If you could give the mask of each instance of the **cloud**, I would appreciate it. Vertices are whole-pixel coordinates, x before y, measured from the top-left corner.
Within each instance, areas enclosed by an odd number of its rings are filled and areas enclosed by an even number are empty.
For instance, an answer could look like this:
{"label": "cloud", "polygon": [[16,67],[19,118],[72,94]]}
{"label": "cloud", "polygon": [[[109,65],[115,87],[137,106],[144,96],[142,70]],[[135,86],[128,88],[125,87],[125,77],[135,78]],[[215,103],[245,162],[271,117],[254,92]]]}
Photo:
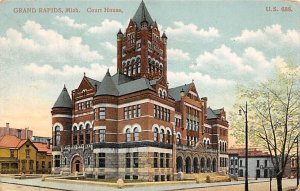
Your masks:
{"label": "cloud", "polygon": [[105,19],[105,20],[101,22],[100,26],[96,26],[90,27],[87,31],[88,33],[93,34],[111,34],[114,30],[116,34],[120,28],[122,29],[123,27],[121,23],[115,20],[113,20]]}
{"label": "cloud", "polygon": [[247,47],[240,56],[224,44],[210,52],[206,51],[198,56],[196,60],[196,64],[190,66],[191,69],[198,69],[215,77],[221,76],[227,79],[233,79],[237,80],[241,79],[245,80],[256,79],[256,80],[265,78],[270,71],[274,68],[275,62],[279,57],[271,59],[267,59],[263,53],[264,52],[259,51],[252,47]]}
{"label": "cloud", "polygon": [[74,36],[68,39],[63,36],[57,32],[53,30],[49,29],[45,29],[38,23],[34,21],[28,20],[23,26],[24,33],[14,29],[8,29],[6,32],[6,36],[0,36],[0,55],[4,57],[11,54],[19,57],[23,60],[36,60],[40,57],[40,60],[45,60],[53,62],[72,61],[72,60],[90,62],[100,60],[104,58],[96,51],[90,49],[89,45],[83,43],[82,38]]}
{"label": "cloud", "polygon": [[64,24],[72,28],[77,29],[82,29],[86,27],[87,25],[83,23],[83,24],[76,23],[75,20],[70,18],[71,17],[65,16],[56,16],[55,19],[62,23],[63,24]]}
{"label": "cloud", "polygon": [[218,29],[217,29],[213,27],[209,27],[208,30],[203,29],[194,24],[185,24],[181,21],[175,21],[174,23],[173,21],[174,27],[175,28],[167,27],[166,30],[166,34],[170,36],[181,37],[186,37],[190,39],[194,37],[201,38],[215,38],[220,36],[219,33]]}
{"label": "cloud", "polygon": [[190,60],[190,58],[189,53],[185,52],[182,51],[184,50],[178,49],[169,49],[167,50],[168,58],[169,60],[178,61],[186,61]]}
{"label": "cloud", "polygon": [[46,75],[61,76],[70,76],[83,75],[85,72],[88,76],[100,78],[98,76],[103,77],[107,70],[108,68],[110,71],[112,75],[116,70],[115,71],[115,66],[108,66],[95,63],[89,65],[91,66],[87,67],[75,65],[73,66],[69,65],[65,65],[61,68],[54,68],[53,66],[45,64],[45,65],[40,66],[34,63],[31,63],[24,66],[24,69],[28,72],[39,75],[43,75],[48,74]]}
{"label": "cloud", "polygon": [[100,44],[106,49],[114,53],[118,52],[117,51],[117,47],[111,43],[109,42],[104,42]]}
{"label": "cloud", "polygon": [[235,37],[231,39],[233,40],[242,43],[254,45],[256,44],[263,45],[263,46],[271,48],[276,47],[280,47],[284,45],[288,46],[300,46],[300,33],[296,30],[290,29],[285,32],[282,29],[281,25],[277,24],[274,25],[268,26],[267,26],[263,29],[259,29],[255,31],[246,29],[242,31],[241,35]]}

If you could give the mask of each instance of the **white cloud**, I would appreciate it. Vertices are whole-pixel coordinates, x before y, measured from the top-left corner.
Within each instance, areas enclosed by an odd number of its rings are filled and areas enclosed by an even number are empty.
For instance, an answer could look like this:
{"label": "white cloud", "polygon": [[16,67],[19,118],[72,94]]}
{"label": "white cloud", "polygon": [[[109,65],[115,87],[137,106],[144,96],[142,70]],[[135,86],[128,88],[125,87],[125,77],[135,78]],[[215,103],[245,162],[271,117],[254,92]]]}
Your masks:
{"label": "white cloud", "polygon": [[111,34],[114,30],[116,34],[118,30],[123,28],[122,24],[119,22],[115,20],[113,20],[105,19],[105,20],[101,22],[100,26],[94,26],[89,28],[87,32],[91,34]]}
{"label": "white cloud", "polygon": [[190,66],[191,69],[198,69],[215,77],[222,76],[223,78],[230,79],[241,80],[239,79],[248,80],[261,80],[267,77],[267,74],[274,68],[276,60],[280,57],[271,59],[267,59],[263,53],[264,52],[259,51],[252,47],[247,47],[240,56],[231,50],[230,48],[222,44],[221,47],[214,50],[210,52],[205,52],[199,55],[196,60],[196,64]]}
{"label": "white cloud", "polygon": [[179,37],[188,37],[189,39],[193,37],[204,38],[214,38],[219,37],[219,30],[213,27],[209,27],[208,30],[207,30],[200,28],[194,24],[185,24],[181,21],[175,21],[174,23],[173,21],[174,27],[175,28],[167,27],[165,31],[166,31],[167,35]]}
{"label": "white cloud", "polygon": [[64,24],[72,28],[77,29],[82,29],[86,27],[87,25],[83,23],[83,24],[76,23],[75,20],[70,18],[71,17],[65,16],[56,16],[55,19]]}
{"label": "white cloud", "polygon": [[214,78],[207,74],[204,74],[200,72],[187,72],[189,73],[183,72],[176,72],[168,71],[168,80],[169,80],[171,85],[173,84],[180,85],[186,83],[191,83],[193,79],[194,81],[194,83],[198,85],[201,84],[201,85],[205,84],[207,86],[230,87],[229,86],[233,87],[235,85],[235,81],[231,80],[224,79],[220,78]]}
{"label": "white cloud", "polygon": [[300,33],[296,30],[288,30],[285,32],[282,31],[282,26],[278,24],[274,24],[276,25],[267,26],[263,29],[259,29],[255,31],[246,29],[242,31],[241,35],[235,37],[231,39],[233,40],[241,43],[254,44],[258,44],[271,48],[276,47],[280,47],[284,45],[288,46],[300,46]]}
{"label": "white cloud", "polygon": [[88,76],[99,78],[99,77],[103,77],[107,70],[108,69],[110,70],[111,74],[115,73],[115,66],[108,66],[95,63],[91,64],[90,65],[89,67],[85,67],[76,65],[73,66],[69,65],[65,65],[61,68],[54,68],[53,66],[49,65],[44,65],[40,66],[34,63],[30,63],[32,64],[25,65],[24,68],[27,71],[34,74],[43,75],[48,74],[46,75],[61,76],[70,76],[83,75],[84,71]]}
{"label": "white cloud", "polygon": [[114,53],[118,52],[117,51],[117,47],[111,43],[109,42],[104,42],[100,44],[106,49]]}
{"label": "white cloud", "polygon": [[182,61],[186,61],[190,60],[190,58],[189,53],[185,52],[182,51],[184,50],[178,49],[169,49],[167,50],[168,58],[169,60]]}
{"label": "white cloud", "polygon": [[96,51],[92,51],[88,45],[84,44],[81,37],[70,37],[69,39],[65,38],[60,34],[53,30],[49,29],[45,29],[38,23],[29,20],[23,25],[24,34],[14,29],[8,29],[6,32],[6,36],[0,37],[0,54],[7,55],[11,54],[15,54],[23,59],[37,59],[38,56],[42,60],[47,58],[52,61],[60,62],[63,60],[81,60],[86,62],[90,62],[100,60],[104,58]]}

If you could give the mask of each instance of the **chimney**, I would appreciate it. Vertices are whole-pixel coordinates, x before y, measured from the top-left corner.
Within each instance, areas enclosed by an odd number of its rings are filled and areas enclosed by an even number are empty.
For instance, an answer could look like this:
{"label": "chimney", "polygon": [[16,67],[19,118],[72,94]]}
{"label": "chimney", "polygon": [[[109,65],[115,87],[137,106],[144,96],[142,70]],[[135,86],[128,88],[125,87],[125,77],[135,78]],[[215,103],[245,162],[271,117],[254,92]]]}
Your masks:
{"label": "chimney", "polygon": [[29,128],[27,128],[29,127],[25,128],[25,138],[27,141],[28,137],[28,132]]}
{"label": "chimney", "polygon": [[17,136],[20,140],[21,138],[21,129],[17,129]]}
{"label": "chimney", "polygon": [[10,128],[9,123],[6,123],[6,128]]}
{"label": "chimney", "polygon": [[207,97],[202,97],[201,99],[203,103],[203,108],[205,117],[207,114]]}

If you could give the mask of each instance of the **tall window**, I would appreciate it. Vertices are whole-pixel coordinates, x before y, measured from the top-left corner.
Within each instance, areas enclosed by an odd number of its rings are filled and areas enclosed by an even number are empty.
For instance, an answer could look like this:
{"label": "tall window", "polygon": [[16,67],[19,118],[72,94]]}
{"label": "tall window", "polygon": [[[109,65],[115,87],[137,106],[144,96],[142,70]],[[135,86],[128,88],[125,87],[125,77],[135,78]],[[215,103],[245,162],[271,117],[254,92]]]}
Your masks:
{"label": "tall window", "polygon": [[73,129],[73,145],[76,145],[77,143],[77,129],[76,125]]}
{"label": "tall window", "polygon": [[136,117],[137,113],[137,110],[136,105],[134,105],[132,106],[133,114],[133,118]]}
{"label": "tall window", "polygon": [[139,141],[139,131],[137,127],[135,127],[133,133],[134,131],[134,141]]}
{"label": "tall window", "polygon": [[157,142],[158,140],[158,128],[155,127],[154,130],[154,141]]}
{"label": "tall window", "polygon": [[60,157],[62,156],[58,155],[55,155],[54,158],[54,167],[60,167]]}
{"label": "tall window", "polygon": [[99,132],[99,142],[105,142],[105,129],[100,129]]}
{"label": "tall window", "polygon": [[181,144],[181,137],[179,133],[176,137],[177,144]]}
{"label": "tall window", "polygon": [[90,126],[88,123],[86,126],[86,144],[90,144]]}
{"label": "tall window", "polygon": [[141,69],[141,63],[138,63],[137,66],[137,73],[140,73]]}
{"label": "tall window", "polygon": [[164,131],[165,130],[161,129],[160,134],[160,142],[164,142]]}
{"label": "tall window", "polygon": [[170,168],[170,154],[168,153],[166,153],[166,168]]}
{"label": "tall window", "polygon": [[130,130],[128,127],[126,130],[126,142],[130,142],[131,140],[131,135]]}
{"label": "tall window", "polygon": [[140,117],[141,115],[141,105],[139,103],[137,106],[137,113],[136,117]]}
{"label": "tall window", "polygon": [[105,119],[105,107],[100,107],[99,110],[99,119]]}
{"label": "tall window", "polygon": [[139,160],[138,156],[138,152],[134,152],[133,155],[133,166],[134,168],[138,168],[139,164],[139,162],[138,158]]}
{"label": "tall window", "polygon": [[160,168],[164,168],[164,153],[160,153]]}
{"label": "tall window", "polygon": [[79,144],[83,144],[84,140],[83,126],[84,125],[80,125],[79,128]]}
{"label": "tall window", "polygon": [[169,130],[167,130],[167,133],[166,142],[169,143],[171,142],[171,134]]}
{"label": "tall window", "polygon": [[60,144],[60,127],[59,126],[55,126],[55,146],[59,146]]}
{"label": "tall window", "polygon": [[98,154],[99,160],[99,166],[100,168],[104,168],[105,166],[105,153],[100,153]]}
{"label": "tall window", "polygon": [[153,162],[154,168],[158,168],[158,153],[156,152],[154,152],[154,161]]}
{"label": "tall window", "polygon": [[131,166],[131,153],[126,153],[126,168],[130,168]]}

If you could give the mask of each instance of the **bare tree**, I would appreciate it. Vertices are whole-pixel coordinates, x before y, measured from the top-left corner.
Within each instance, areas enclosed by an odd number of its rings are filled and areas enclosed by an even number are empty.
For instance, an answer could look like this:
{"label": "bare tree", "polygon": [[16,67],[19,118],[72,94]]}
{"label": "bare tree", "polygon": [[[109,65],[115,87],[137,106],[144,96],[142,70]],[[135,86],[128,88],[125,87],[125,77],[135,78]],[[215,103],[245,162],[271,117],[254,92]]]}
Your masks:
{"label": "bare tree", "polygon": [[[300,79],[297,71],[300,67],[296,69],[294,68],[289,68],[282,72],[278,72],[275,78],[259,84],[254,84],[247,86],[240,86],[237,88],[238,92],[238,98],[234,107],[237,109],[243,103],[247,100],[249,105],[248,109],[249,133],[249,138],[251,145],[263,147],[268,150],[271,156],[271,160],[274,167],[274,171],[277,181],[277,190],[282,191],[282,180],[288,160],[290,159],[292,149],[296,146],[295,141],[299,138],[300,120]],[[240,142],[244,141],[244,130],[243,119],[238,118],[236,114],[232,113],[230,115],[230,122],[233,129],[232,135]]]}

